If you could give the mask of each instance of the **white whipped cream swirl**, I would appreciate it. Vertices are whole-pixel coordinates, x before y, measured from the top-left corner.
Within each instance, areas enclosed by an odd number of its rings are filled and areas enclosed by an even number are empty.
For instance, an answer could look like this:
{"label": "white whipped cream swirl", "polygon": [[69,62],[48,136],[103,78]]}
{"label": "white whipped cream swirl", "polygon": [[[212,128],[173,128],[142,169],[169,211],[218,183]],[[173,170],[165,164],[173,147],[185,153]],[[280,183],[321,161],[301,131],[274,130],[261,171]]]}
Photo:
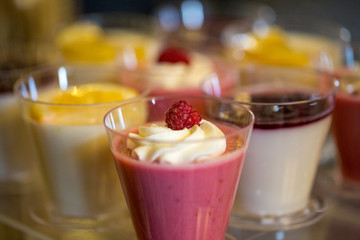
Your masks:
{"label": "white whipped cream swirl", "polygon": [[160,163],[165,163],[175,165],[183,164],[193,162],[199,162],[223,154],[226,148],[226,140],[222,131],[209,121],[202,120],[200,126],[196,125],[189,129],[186,128],[182,130],[173,130],[163,125],[153,124],[149,126],[143,126],[138,128],[138,134],[134,133],[129,134],[130,138],[127,143],[127,147],[132,150],[132,157],[139,159],[141,161],[157,161]]}

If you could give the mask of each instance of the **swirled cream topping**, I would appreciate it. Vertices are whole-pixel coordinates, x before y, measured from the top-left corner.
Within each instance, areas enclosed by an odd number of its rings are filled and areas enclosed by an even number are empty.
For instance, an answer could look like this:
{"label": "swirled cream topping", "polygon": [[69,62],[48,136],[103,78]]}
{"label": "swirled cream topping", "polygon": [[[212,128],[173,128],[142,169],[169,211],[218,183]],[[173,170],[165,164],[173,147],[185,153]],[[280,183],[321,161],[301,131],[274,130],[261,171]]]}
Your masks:
{"label": "swirled cream topping", "polygon": [[196,53],[191,53],[191,63],[188,65],[184,63],[172,63],[160,62],[162,63],[155,62],[149,66],[147,73],[147,80],[151,82],[154,86],[159,86],[162,88],[172,90],[181,87],[181,88],[191,86],[189,87],[194,87],[198,86],[204,79],[214,72],[214,69],[212,61],[204,55]]}
{"label": "swirled cream topping", "polygon": [[222,131],[216,126],[210,122],[203,119],[200,124],[200,126],[196,125],[189,129],[186,128],[182,130],[173,130],[164,125],[153,124],[149,126],[143,126],[138,128],[138,134],[134,133],[130,133],[131,140],[129,139],[127,143],[127,147],[132,150],[132,157],[139,159],[141,161],[147,161],[151,162],[156,161],[160,163],[165,163],[175,165],[183,164],[193,162],[200,162],[213,157],[218,156],[224,153],[226,148],[226,140]]}

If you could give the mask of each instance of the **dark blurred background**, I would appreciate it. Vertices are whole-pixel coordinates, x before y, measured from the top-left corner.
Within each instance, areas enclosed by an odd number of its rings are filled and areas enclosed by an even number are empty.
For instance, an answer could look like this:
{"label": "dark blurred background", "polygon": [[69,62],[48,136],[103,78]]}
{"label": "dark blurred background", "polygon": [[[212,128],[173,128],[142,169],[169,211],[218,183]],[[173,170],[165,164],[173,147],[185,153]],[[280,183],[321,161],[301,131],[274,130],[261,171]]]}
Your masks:
{"label": "dark blurred background", "polygon": [[[244,5],[256,5],[265,4],[273,8],[277,14],[296,14],[324,19],[335,22],[348,28],[352,34],[353,40],[360,41],[360,27],[359,29],[360,19],[359,15],[360,11],[360,0],[303,0],[299,1],[277,0],[204,0],[202,2],[210,14],[220,15],[224,16],[229,15],[235,16],[241,13]],[[167,3],[171,3],[180,4],[181,1],[144,0],[83,0],[78,3],[78,11],[83,13],[100,12],[114,12],[112,11],[151,14],[155,11],[157,6]]]}
{"label": "dark blurred background", "polygon": [[[57,28],[75,19],[83,14],[98,12],[111,12],[138,13],[150,15],[154,13],[160,5],[167,3],[172,3],[180,7],[181,0],[172,1],[160,0],[0,0],[0,41],[24,36],[29,37],[43,38],[51,35],[55,32]],[[360,41],[360,30],[358,26],[360,22],[358,15],[360,11],[360,0],[307,0],[297,1],[275,0],[200,0],[203,4],[206,16],[204,17],[215,16],[225,18],[236,18],[244,14],[247,10],[249,5],[255,6],[265,4],[271,7],[278,14],[297,14],[305,16],[320,18],[324,20],[332,21],[344,26],[350,30],[354,41]]]}

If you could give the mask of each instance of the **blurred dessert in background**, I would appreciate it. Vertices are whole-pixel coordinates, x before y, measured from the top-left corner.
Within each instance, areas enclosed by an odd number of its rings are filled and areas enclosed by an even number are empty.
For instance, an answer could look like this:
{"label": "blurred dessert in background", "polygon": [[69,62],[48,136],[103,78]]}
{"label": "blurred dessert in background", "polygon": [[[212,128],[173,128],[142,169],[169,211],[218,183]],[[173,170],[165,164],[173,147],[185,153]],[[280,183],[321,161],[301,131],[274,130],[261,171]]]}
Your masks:
{"label": "blurred dessert in background", "polygon": [[201,95],[200,83],[206,79],[213,77],[221,79],[224,83],[230,79],[236,78],[237,74],[234,68],[219,57],[196,51],[178,46],[168,46],[159,51],[156,56],[144,66],[138,66],[135,70],[124,67],[122,73],[121,82],[131,85],[137,88],[149,87],[152,95],[183,94]]}
{"label": "blurred dessert in background", "polygon": [[87,15],[70,25],[66,26],[58,32],[55,42],[61,52],[64,59],[65,63],[72,66],[73,74],[87,78],[87,82],[109,81],[110,78],[119,77],[119,66],[125,65],[132,69],[134,66],[143,65],[156,53],[160,40],[155,37],[155,28],[152,24],[152,18],[140,15],[132,15],[116,13],[112,14],[108,14],[93,14]]}
{"label": "blurred dessert in background", "polygon": [[223,32],[222,39],[226,49],[225,54],[228,58],[239,64],[259,64],[274,65],[296,67],[314,67],[323,70],[332,70],[340,64],[340,44],[344,42],[350,41],[350,34],[347,29],[337,24],[316,19],[306,18],[299,16],[277,16],[275,15],[271,18],[260,18],[252,20],[246,20],[234,22],[225,27]]}
{"label": "blurred dessert in background", "polygon": [[339,176],[331,175],[332,179],[330,180],[335,180],[335,186],[339,187],[338,189],[342,190],[344,196],[351,192],[355,193],[359,193],[360,187],[360,149],[357,147],[360,140],[360,67],[359,63],[360,59],[360,43],[351,42],[351,43],[344,45],[342,49],[342,67],[335,70],[339,81],[339,87],[336,96],[336,105],[334,113],[333,127],[333,131],[336,142],[337,155],[336,158],[338,167],[336,173]]}
{"label": "blurred dessert in background", "polygon": [[123,22],[128,16],[123,14],[107,14],[86,15],[83,19],[65,27],[59,31],[56,38],[56,42],[66,61],[72,64],[115,64],[118,60],[122,63],[132,60],[118,58],[119,55],[135,59],[140,64],[153,56],[157,48],[159,40],[155,36],[151,26],[151,19],[144,16],[129,16],[133,19],[140,24],[145,24],[145,20],[150,25],[148,29],[140,29],[144,26],[132,26],[132,19],[127,19],[129,23]]}

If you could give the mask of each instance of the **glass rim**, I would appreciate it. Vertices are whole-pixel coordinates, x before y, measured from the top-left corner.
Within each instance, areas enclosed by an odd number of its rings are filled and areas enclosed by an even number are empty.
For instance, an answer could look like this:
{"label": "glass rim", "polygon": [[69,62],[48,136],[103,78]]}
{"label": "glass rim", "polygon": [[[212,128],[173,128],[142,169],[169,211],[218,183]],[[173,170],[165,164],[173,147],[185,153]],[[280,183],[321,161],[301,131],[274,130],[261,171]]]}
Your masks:
{"label": "glass rim", "polygon": [[[21,87],[23,84],[27,84],[28,80],[32,78],[32,73],[37,74],[38,74],[42,71],[44,71],[50,69],[58,70],[63,67],[68,68],[72,68],[71,64],[70,66],[58,66],[54,67],[54,66],[36,71],[25,75],[18,78],[18,79],[15,83],[13,89],[13,91],[18,98],[24,101],[43,105],[60,107],[67,108],[83,108],[98,107],[102,107],[110,105],[125,103],[125,102],[133,100],[147,96],[150,92],[151,88],[146,88],[145,90],[140,92],[134,88],[129,86],[123,85],[129,88],[131,88],[135,90],[139,93],[137,96],[131,98],[120,100],[100,103],[80,104],[72,104],[54,103],[46,101],[33,100],[30,96],[25,98],[21,92]],[[78,84],[72,85],[70,86],[76,86],[86,84],[86,82]],[[98,83],[96,82],[88,82],[91,83]],[[56,89],[61,89],[58,87],[56,87]],[[37,80],[33,78],[35,82]],[[121,86],[120,82],[119,85]]]}
{"label": "glass rim", "polygon": [[216,141],[214,140],[226,139],[230,137],[238,135],[243,132],[251,131],[255,122],[255,116],[253,112],[243,104],[229,99],[218,98],[211,96],[205,96],[183,95],[164,95],[162,96],[150,96],[138,99],[134,99],[132,100],[114,107],[107,111],[103,118],[103,124],[105,127],[106,131],[111,133],[117,136],[120,136],[124,138],[133,140],[137,141],[140,139],[132,137],[127,134],[123,134],[126,129],[119,131],[115,130],[109,127],[107,123],[107,120],[112,113],[121,107],[139,102],[148,102],[156,100],[174,99],[174,101],[182,99],[201,99],[214,100],[220,102],[231,104],[235,105],[240,107],[247,112],[252,119],[243,127],[237,126],[239,127],[235,131],[230,133],[224,134],[224,136],[220,136],[202,139],[183,141],[180,142],[176,140],[172,141],[141,139],[143,141],[150,143],[167,143],[190,144],[199,142]]}
{"label": "glass rim", "polygon": [[[298,105],[311,103],[323,100],[331,97],[335,95],[338,90],[340,84],[340,77],[334,75],[323,71],[318,71],[314,69],[306,69],[295,67],[286,67],[286,68],[279,66],[252,64],[247,66],[259,67],[266,69],[284,69],[297,72],[302,73],[310,74],[314,76],[319,75],[323,75],[330,79],[333,84],[329,85],[329,90],[326,94],[322,94],[319,96],[315,95],[315,97],[311,99],[294,101],[284,102],[257,102],[232,100],[245,105],[256,106],[281,106]],[[201,83],[200,87],[203,94],[210,96],[215,96],[210,94],[204,90],[206,84],[212,80],[211,78],[207,78]],[[221,96],[219,97],[231,99],[234,96]],[[251,86],[251,85],[244,85],[244,87]],[[241,81],[241,77],[240,79],[235,81]],[[248,91],[242,91],[246,93]],[[239,71],[242,72],[241,68]],[[283,85],[286,87],[287,85]]]}

